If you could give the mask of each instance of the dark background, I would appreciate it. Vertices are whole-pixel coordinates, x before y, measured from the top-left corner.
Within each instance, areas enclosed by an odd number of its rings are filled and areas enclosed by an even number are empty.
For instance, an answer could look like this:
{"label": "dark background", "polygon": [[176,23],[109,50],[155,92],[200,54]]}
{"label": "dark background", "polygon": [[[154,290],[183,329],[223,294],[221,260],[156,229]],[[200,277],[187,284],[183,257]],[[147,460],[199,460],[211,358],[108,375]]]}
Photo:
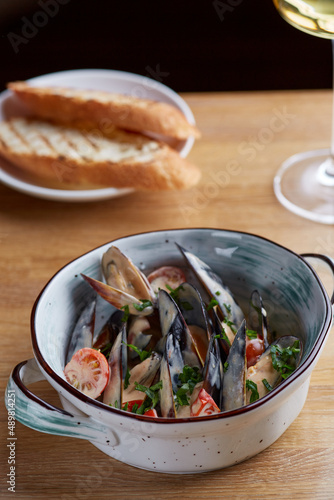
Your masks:
{"label": "dark background", "polygon": [[85,68],[100,68],[124,70],[155,78],[179,92],[188,91],[215,91],[330,88],[332,84],[331,41],[305,34],[287,24],[276,11],[271,0],[168,0],[139,0],[135,1],[87,0],[0,0],[1,57],[0,90],[4,90],[7,80],[22,80],[38,75],[61,70]]}

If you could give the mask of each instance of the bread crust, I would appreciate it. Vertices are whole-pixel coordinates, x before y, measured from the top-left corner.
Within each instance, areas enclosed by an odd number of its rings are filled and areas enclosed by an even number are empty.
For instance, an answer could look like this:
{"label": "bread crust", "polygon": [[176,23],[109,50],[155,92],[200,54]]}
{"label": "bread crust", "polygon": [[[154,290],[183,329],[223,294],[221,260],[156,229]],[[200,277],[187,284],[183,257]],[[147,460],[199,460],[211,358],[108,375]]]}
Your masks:
{"label": "bread crust", "polygon": [[184,140],[192,136],[196,138],[200,137],[200,131],[188,122],[183,114],[175,107],[166,103],[95,90],[88,90],[58,87],[33,87],[24,82],[12,82],[7,85],[30,110],[37,117],[54,120],[61,123],[66,123],[78,120],[84,121],[86,120],[93,121],[100,129],[102,124],[110,122],[119,128],[140,132],[151,132],[180,140]]}
{"label": "bread crust", "polygon": [[[96,149],[96,159],[92,153],[82,154],[83,148],[73,149],[73,143],[69,148],[68,154],[62,150],[55,149],[51,142],[52,134],[60,136],[59,143],[63,148],[63,142],[76,140],[89,141],[95,140],[93,136],[86,132],[75,129],[22,118],[16,118],[0,124],[0,154],[8,160],[26,171],[46,180],[54,180],[79,186],[98,185],[103,187],[128,188],[153,191],[186,189],[194,185],[199,181],[201,174],[198,168],[186,160],[180,157],[178,153],[165,144],[150,140],[141,135],[115,130],[112,141],[108,138],[103,138],[102,147],[99,146],[101,138],[97,138],[91,149]],[[111,142],[110,157],[105,158],[104,146],[109,156],[108,146]],[[134,155],[129,154],[126,148],[127,143],[134,151]],[[116,143],[116,152],[113,159],[112,149]],[[126,152],[124,159],[121,155],[122,146]],[[46,152],[42,148],[44,143]]]}

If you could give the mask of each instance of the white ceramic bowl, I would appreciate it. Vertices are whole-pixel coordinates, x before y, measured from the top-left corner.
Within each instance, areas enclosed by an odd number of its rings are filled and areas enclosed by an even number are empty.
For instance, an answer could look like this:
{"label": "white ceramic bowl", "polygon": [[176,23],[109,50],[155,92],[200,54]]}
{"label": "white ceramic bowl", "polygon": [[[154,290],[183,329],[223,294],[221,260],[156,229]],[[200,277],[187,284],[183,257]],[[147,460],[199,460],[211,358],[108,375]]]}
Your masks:
{"label": "white ceramic bowl", "polygon": [[[331,326],[333,297],[329,298],[316,273],[304,258],[270,241],[247,233],[210,229],[186,229],[139,234],[112,241],[144,271],[163,264],[184,265],[175,241],[196,254],[221,275],[244,309],[253,290],[258,289],[262,294],[272,327],[286,334],[298,332],[303,344],[303,356],[299,368],[278,387],[263,398],[245,407],[211,416],[182,419],[153,418],[129,413],[105,405],[86,396],[67,383],[63,374],[66,349],[70,333],[84,304],[91,299],[92,290],[81,277],[80,272],[101,280],[100,262],[102,254],[109,248],[111,242],[82,256],[62,268],[48,283],[37,299],[32,312],[32,340],[35,359],[20,363],[13,371],[6,390],[16,392],[16,419],[29,427],[44,432],[87,439],[108,455],[133,466],[156,471],[174,473],[188,473],[208,471],[233,465],[256,455],[277,440],[299,414],[307,397],[310,376],[323,348]],[[37,398],[27,389],[26,385],[45,377],[59,394],[64,410],[51,406]],[[317,256],[327,262],[334,276],[334,262],[326,256]]]}

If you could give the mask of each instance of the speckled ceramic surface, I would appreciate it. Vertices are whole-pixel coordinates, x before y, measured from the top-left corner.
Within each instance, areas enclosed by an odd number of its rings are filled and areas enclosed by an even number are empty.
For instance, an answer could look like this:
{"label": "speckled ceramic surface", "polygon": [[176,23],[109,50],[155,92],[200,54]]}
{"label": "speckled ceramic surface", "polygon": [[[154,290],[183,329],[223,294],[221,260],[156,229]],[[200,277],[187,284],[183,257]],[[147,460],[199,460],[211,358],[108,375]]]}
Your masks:
{"label": "speckled ceramic surface", "polygon": [[[32,340],[36,361],[32,360],[15,368],[8,387],[17,392],[17,419],[28,426],[40,431],[88,439],[106,454],[136,467],[163,472],[181,473],[206,471],[233,465],[258,453],[274,442],[288,427],[299,414],[307,396],[310,375],[325,343],[332,322],[332,304],[318,277],[303,258],[272,242],[246,233],[209,229],[187,229],[140,234],[112,241],[145,272],[164,264],[186,265],[174,242],[179,243],[208,263],[222,278],[236,296],[245,313],[251,292],[256,288],[261,292],[268,314],[271,327],[285,335],[290,333],[300,337],[304,347],[302,361],[296,372],[268,395],[246,407],[212,416],[187,419],[157,419],[131,414],[106,406],[83,395],[67,383],[63,374],[65,354],[70,333],[81,310],[92,297],[91,289],[80,276],[80,272],[101,280],[100,262],[102,255],[110,246],[111,242],[84,255],[66,266],[51,279],[37,300],[32,313]],[[65,411],[48,407],[45,403],[34,399],[24,385],[44,376],[59,393]],[[110,307],[100,300],[97,318],[102,322]]]}

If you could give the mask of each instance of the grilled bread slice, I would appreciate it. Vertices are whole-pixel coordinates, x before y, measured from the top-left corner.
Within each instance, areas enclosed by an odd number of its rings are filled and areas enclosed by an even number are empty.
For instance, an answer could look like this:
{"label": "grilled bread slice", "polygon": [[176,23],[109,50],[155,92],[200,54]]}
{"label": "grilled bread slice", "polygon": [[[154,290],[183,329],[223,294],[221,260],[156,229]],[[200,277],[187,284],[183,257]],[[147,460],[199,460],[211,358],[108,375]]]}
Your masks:
{"label": "grilled bread slice", "polygon": [[187,121],[184,115],[175,107],[166,103],[133,97],[125,95],[99,91],[57,87],[37,87],[31,86],[24,82],[12,82],[7,85],[30,110],[34,116],[64,123],[72,122],[76,120],[84,120],[94,121],[100,128],[101,122],[109,122],[122,129],[140,132],[151,132],[182,140],[186,139],[191,136],[200,137],[198,129]]}
{"label": "grilled bread slice", "polygon": [[199,169],[184,159],[175,151],[165,144],[152,140],[139,134],[122,131],[116,128],[109,132],[108,137],[102,135],[98,129],[89,131],[82,129],[62,126],[42,121],[22,118],[14,118],[0,123],[0,155],[19,167],[44,179],[53,180],[80,185],[96,185],[120,188],[130,187],[139,190],[169,190],[189,188],[198,182],[200,175]]}

